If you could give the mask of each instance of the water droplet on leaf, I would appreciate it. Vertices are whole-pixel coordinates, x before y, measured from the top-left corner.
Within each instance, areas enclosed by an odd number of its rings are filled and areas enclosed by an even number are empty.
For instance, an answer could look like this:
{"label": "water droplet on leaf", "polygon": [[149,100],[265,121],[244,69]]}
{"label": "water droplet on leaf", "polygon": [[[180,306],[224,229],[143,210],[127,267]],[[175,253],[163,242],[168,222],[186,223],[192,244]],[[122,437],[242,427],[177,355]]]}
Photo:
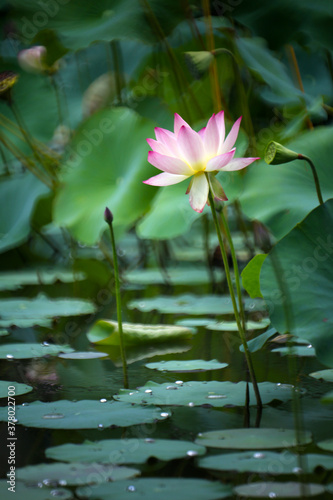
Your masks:
{"label": "water droplet on leaf", "polygon": [[50,414],[46,414],[41,418],[46,419],[59,419],[64,418],[64,415],[61,413],[48,413]]}

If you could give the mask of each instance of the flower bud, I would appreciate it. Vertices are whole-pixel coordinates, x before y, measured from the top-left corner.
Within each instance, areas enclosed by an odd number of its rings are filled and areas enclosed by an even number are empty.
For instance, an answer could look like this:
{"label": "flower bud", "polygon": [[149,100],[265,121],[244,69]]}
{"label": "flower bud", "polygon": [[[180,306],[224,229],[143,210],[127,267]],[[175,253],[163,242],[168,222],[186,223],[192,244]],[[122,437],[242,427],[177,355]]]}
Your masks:
{"label": "flower bud", "polygon": [[190,52],[185,52],[185,59],[188,65],[189,69],[193,74],[195,78],[199,79],[201,75],[208,71],[210,65],[214,59],[214,55],[208,51],[194,51]]}
{"label": "flower bud", "polygon": [[16,82],[18,78],[17,74],[11,71],[5,71],[0,73],[0,98],[6,100],[10,103],[11,101],[11,89]]}
{"label": "flower bud", "polygon": [[109,225],[112,224],[113,220],[113,215],[109,208],[107,207],[106,206],[104,213],[104,219]]}
{"label": "flower bud", "polygon": [[18,61],[21,68],[30,73],[34,73],[38,74],[46,72],[49,68],[45,62],[47,49],[43,46],[34,46],[34,47],[20,51],[18,55]]}
{"label": "flower bud", "polygon": [[276,165],[290,162],[295,160],[299,158],[299,154],[293,151],[286,148],[280,144],[276,142],[272,141],[267,145],[264,158],[266,163],[269,164]]}

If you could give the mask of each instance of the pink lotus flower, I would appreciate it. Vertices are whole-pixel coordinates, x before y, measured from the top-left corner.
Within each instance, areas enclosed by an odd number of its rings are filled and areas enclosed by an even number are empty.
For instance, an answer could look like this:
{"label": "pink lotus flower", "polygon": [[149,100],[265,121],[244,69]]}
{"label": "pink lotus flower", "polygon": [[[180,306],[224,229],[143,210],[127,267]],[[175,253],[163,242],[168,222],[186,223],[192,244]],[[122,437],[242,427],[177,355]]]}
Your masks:
{"label": "pink lotus flower", "polygon": [[148,162],[163,172],[143,182],[155,186],[166,186],[179,183],[188,178],[192,177],[186,193],[189,194],[189,200],[192,208],[201,214],[207,202],[210,184],[215,199],[227,201],[227,197],[222,187],[215,176],[218,171],[231,171],[243,169],[259,158],[234,158],[236,148],[233,147],[238,135],[241,118],[236,121],[227,137],[225,138],[224,112],[222,111],[209,119],[206,127],[196,133],[176,112],[174,120],[174,132],[159,128],[155,128],[156,139],[146,139],[152,150],[148,154]]}

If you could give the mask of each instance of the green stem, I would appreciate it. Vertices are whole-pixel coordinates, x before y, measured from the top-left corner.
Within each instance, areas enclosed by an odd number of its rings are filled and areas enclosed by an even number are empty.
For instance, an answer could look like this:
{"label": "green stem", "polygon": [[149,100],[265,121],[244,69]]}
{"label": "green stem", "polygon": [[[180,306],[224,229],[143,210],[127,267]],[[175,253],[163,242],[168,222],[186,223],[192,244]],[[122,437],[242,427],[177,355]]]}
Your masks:
{"label": "green stem", "polygon": [[116,299],[117,311],[118,328],[120,341],[120,349],[122,361],[124,381],[124,388],[128,390],[128,378],[126,357],[125,350],[123,334],[122,325],[121,299],[119,274],[115,240],[112,222],[107,220],[110,230],[113,254],[113,261],[115,280]]}
{"label": "green stem", "polygon": [[319,202],[321,205],[324,204],[319,181],[318,175],[315,167],[311,159],[308,157],[302,154],[300,154],[298,155],[299,159],[302,159],[308,162],[311,168],[313,175],[317,193],[317,195]]}
{"label": "green stem", "polygon": [[211,188],[209,188],[209,201],[213,218],[216,231],[220,247],[225,270],[227,282],[232,302],[235,317],[238,329],[243,346],[246,359],[250,375],[254,390],[258,408],[262,408],[262,403],[252,361],[249,349],[246,341],[245,334],[242,323],[239,313],[237,305],[234,291],[232,283],[228,261],[225,248],[223,242],[214,202],[214,199],[212,193]]}
{"label": "green stem", "polygon": [[242,297],[240,282],[240,278],[237,259],[230,231],[229,226],[222,210],[220,214],[222,222],[228,241],[231,253],[234,270],[237,294],[239,306],[241,320],[244,332],[246,333],[246,328],[245,315]]}

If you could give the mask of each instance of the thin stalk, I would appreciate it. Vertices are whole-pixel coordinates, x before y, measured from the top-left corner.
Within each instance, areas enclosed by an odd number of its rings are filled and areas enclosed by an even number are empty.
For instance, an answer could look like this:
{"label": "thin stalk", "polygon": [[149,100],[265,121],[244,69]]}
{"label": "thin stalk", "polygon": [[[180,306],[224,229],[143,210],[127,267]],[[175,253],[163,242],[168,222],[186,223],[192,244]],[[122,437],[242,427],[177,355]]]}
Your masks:
{"label": "thin stalk", "polygon": [[241,320],[244,332],[246,335],[246,328],[245,315],[242,297],[240,282],[240,278],[237,259],[230,231],[229,226],[224,215],[223,210],[220,213],[221,220],[226,234],[231,253],[234,270],[237,294],[239,306]]}
{"label": "thin stalk", "polygon": [[116,248],[115,240],[112,221],[113,217],[110,212],[111,217],[105,217],[106,222],[109,226],[112,245],[113,255],[113,261],[115,280],[116,299],[117,311],[118,328],[120,341],[120,349],[122,361],[124,381],[124,388],[128,390],[128,377],[126,357],[124,342],[122,324],[121,300],[120,285],[118,263]]}
{"label": "thin stalk", "polygon": [[308,162],[311,168],[313,175],[316,188],[317,195],[319,202],[322,205],[324,203],[322,195],[320,186],[319,179],[316,169],[311,159],[308,157],[302,154],[300,154],[298,155],[299,159],[302,159]]}
{"label": "thin stalk", "polygon": [[243,345],[250,376],[253,386],[258,407],[262,409],[262,403],[252,361],[251,355],[246,341],[245,334],[239,312],[232,283],[229,265],[224,245],[215,207],[214,200],[211,189],[209,187],[209,202],[220,247],[225,270],[227,282],[233,307],[235,317],[240,337]]}

